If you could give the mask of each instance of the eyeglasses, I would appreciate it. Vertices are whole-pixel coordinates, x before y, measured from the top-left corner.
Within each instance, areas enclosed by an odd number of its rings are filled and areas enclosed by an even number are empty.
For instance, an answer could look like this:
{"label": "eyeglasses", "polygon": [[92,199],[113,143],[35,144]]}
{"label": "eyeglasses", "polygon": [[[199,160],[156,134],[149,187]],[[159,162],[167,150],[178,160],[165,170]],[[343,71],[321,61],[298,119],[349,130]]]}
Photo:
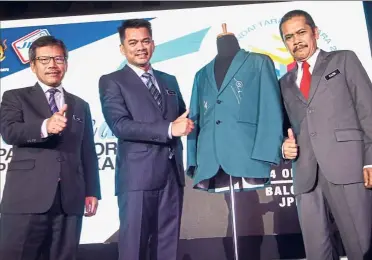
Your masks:
{"label": "eyeglasses", "polygon": [[56,64],[64,64],[66,62],[67,58],[68,57],[61,56],[57,56],[53,57],[49,56],[42,56],[35,58],[36,61],[37,59],[40,63],[46,65],[44,64],[49,64],[52,58],[54,60]]}

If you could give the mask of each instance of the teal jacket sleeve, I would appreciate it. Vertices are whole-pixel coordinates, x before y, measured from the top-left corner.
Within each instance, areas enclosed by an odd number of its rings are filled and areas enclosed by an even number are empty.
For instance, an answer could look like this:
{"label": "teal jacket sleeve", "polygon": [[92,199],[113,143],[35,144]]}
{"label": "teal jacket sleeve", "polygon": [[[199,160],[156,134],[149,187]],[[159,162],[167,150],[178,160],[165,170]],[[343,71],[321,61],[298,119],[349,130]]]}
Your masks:
{"label": "teal jacket sleeve", "polygon": [[276,165],[280,164],[281,146],[283,139],[283,114],[281,100],[281,94],[278,80],[273,62],[268,56],[265,55],[261,66],[260,77],[259,103],[257,129],[252,155],[252,159],[263,161]]}
{"label": "teal jacket sleeve", "polygon": [[192,132],[187,136],[187,168],[186,173],[191,179],[194,175],[194,171],[197,166],[197,147],[198,137],[200,129],[200,121],[199,100],[198,83],[199,73],[197,73],[194,79],[191,98],[190,102],[189,113],[189,117],[194,123],[194,128]]}

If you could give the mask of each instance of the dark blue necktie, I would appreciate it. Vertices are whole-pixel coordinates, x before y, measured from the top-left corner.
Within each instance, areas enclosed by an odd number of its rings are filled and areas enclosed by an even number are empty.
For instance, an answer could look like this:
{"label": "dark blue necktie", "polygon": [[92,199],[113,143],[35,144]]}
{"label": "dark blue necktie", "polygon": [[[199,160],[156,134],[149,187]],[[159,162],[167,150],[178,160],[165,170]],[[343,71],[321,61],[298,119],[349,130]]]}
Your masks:
{"label": "dark blue necktie", "polygon": [[53,114],[59,111],[57,106],[56,104],[55,97],[55,93],[58,92],[59,92],[59,90],[54,88],[50,88],[47,92],[49,92],[50,95],[49,96],[48,102],[52,113]]}
{"label": "dark blue necktie", "polygon": [[144,73],[142,76],[145,80],[146,81],[145,84],[154,98],[159,107],[162,108],[162,100],[160,92],[159,92],[154,83],[152,79],[152,75],[149,73]]}

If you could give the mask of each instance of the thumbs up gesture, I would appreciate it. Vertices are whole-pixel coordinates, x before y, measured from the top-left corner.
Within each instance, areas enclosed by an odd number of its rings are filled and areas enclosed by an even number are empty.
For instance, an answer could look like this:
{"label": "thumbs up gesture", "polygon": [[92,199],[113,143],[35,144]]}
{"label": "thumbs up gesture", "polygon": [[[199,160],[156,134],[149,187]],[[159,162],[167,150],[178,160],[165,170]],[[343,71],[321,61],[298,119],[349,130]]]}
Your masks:
{"label": "thumbs up gesture", "polygon": [[292,129],[290,127],[288,130],[288,138],[284,141],[283,146],[283,152],[285,159],[291,159],[291,160],[296,158],[298,154],[298,146],[297,146],[295,137]]}
{"label": "thumbs up gesture", "polygon": [[55,113],[47,120],[46,125],[47,130],[48,134],[58,134],[60,133],[66,128],[67,124],[67,118],[65,117],[65,113],[67,110],[67,104],[64,104],[62,108],[59,111]]}
{"label": "thumbs up gesture", "polygon": [[194,122],[188,118],[187,117],[189,113],[189,109],[188,108],[185,112],[174,121],[172,122],[172,126],[171,130],[172,132],[172,136],[178,137],[181,136],[185,136],[189,134],[194,128]]}

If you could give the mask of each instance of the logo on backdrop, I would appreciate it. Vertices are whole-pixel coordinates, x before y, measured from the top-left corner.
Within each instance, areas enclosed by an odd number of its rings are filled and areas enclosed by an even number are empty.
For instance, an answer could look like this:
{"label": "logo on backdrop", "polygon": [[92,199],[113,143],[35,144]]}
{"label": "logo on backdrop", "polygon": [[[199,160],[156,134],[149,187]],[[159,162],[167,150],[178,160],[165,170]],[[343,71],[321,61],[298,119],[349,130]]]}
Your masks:
{"label": "logo on backdrop", "polygon": [[[254,52],[268,55],[273,60],[278,79],[284,75],[294,67],[295,63],[291,55],[286,49],[279,32],[280,19],[274,18],[260,21],[250,25],[236,35],[243,49]],[[280,207],[289,207],[295,204],[293,188],[293,175],[291,167],[286,166],[286,164],[282,164],[282,166],[271,169],[271,186],[265,188],[265,192],[266,196],[271,197],[277,202]],[[323,49],[329,51],[337,50],[337,48],[328,34],[319,28],[319,35],[318,46]],[[259,39],[259,42],[253,42],[253,39]]]}
{"label": "logo on backdrop", "polygon": [[12,45],[13,49],[20,60],[23,64],[25,64],[29,62],[29,60],[28,51],[32,43],[40,37],[50,35],[50,34],[47,29],[38,29],[28,34],[13,42]]}
{"label": "logo on backdrop", "polygon": [[[7,45],[6,43],[7,39],[4,40],[0,39],[0,63],[5,60],[6,56],[5,51],[7,49]],[[9,68],[3,68],[1,65],[0,68],[0,72],[5,72],[9,71]]]}

